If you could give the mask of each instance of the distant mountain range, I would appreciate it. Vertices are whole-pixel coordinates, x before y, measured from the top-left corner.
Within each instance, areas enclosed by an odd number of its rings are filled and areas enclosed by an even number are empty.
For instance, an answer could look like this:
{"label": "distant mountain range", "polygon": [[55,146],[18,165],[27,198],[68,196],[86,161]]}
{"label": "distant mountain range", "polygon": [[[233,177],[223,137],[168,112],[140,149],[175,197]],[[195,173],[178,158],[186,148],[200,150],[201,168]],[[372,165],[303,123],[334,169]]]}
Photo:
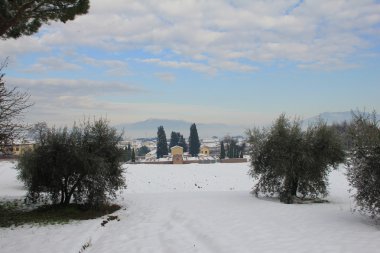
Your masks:
{"label": "distant mountain range", "polygon": [[[127,124],[121,124],[114,126],[118,129],[124,129],[124,136],[128,138],[135,138],[139,137],[143,138],[156,137],[157,133],[157,128],[162,125],[165,130],[168,140],[172,131],[179,132],[184,135],[185,139],[189,136],[190,130],[190,126],[194,123],[181,120],[155,119],[148,119],[148,120]],[[205,138],[215,136],[217,136],[221,138],[226,135],[236,136],[239,135],[244,135],[245,129],[243,126],[231,125],[215,123],[209,124],[199,123],[195,122],[197,127],[199,138]]]}
{"label": "distant mountain range", "polygon": [[316,122],[319,118],[325,121],[330,125],[336,123],[340,123],[346,121],[348,122],[351,121],[352,117],[352,115],[350,111],[345,111],[347,112],[324,112],[316,116],[311,117],[303,120],[304,124],[308,125],[307,124],[309,123]]}
{"label": "distant mountain range", "polygon": [[[156,137],[157,133],[157,128],[162,125],[164,127],[168,140],[170,137],[171,131],[180,132],[186,139],[189,135],[189,130],[192,122],[181,120],[155,119],[147,119],[147,120],[134,123],[116,125],[115,127],[120,130],[124,129],[124,136],[128,138],[149,138]],[[245,136],[246,126],[232,125],[215,123],[211,124],[199,123],[195,122],[197,126],[198,133],[201,139],[214,136],[221,138],[227,135],[234,136]],[[317,121],[319,117],[330,125],[334,123],[340,123],[344,121],[350,122],[352,118],[352,115],[350,111],[344,112],[325,112],[315,116],[303,120],[302,126],[306,127],[311,123]],[[380,115],[377,116],[380,120]]]}

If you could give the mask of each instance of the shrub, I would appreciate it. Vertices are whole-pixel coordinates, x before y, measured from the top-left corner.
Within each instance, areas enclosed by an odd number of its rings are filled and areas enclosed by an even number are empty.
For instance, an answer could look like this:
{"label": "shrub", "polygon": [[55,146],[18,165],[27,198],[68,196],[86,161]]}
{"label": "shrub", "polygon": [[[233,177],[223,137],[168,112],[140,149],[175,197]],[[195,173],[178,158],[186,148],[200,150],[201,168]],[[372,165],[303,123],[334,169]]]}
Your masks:
{"label": "shrub", "polygon": [[358,112],[357,114],[353,113],[353,120],[351,124],[350,131],[353,142],[350,158],[347,163],[347,175],[350,186],[355,188],[354,195],[355,201],[361,211],[365,213],[369,213],[373,218],[380,217],[380,130],[376,116],[376,113],[370,114]]}
{"label": "shrub", "polygon": [[314,198],[327,195],[327,176],[331,166],[335,166],[344,161],[344,153],[339,139],[333,130],[321,121],[309,127],[307,131],[303,131],[298,120],[291,121],[282,114],[275,122],[270,129],[253,129],[248,132],[250,146],[251,162],[251,169],[248,174],[258,180],[254,190],[256,194],[262,193],[266,195],[273,195],[278,194],[281,202],[289,203],[293,203],[298,193],[303,198],[307,197]]}
{"label": "shrub", "polygon": [[58,129],[52,128],[47,130],[43,135],[38,137],[40,141],[36,149],[25,153],[20,158],[17,168],[19,171],[19,177],[24,183],[28,190],[28,196],[34,200],[38,200],[42,193],[46,193],[53,203],[69,204],[73,198],[76,203],[84,203],[95,206],[105,203],[108,199],[116,197],[116,191],[126,186],[125,185],[120,162],[122,153],[117,144],[121,137],[117,134],[115,129],[110,128],[106,120],[101,119],[93,122],[84,122],[79,126],[74,125],[70,131],[68,128]]}

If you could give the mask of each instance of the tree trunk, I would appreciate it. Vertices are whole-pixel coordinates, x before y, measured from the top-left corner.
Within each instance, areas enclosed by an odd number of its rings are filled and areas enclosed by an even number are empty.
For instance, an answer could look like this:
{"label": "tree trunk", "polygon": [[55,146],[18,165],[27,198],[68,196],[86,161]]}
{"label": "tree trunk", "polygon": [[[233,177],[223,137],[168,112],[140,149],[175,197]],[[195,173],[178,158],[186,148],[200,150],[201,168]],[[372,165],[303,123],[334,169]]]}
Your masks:
{"label": "tree trunk", "polygon": [[287,177],[285,180],[285,192],[281,193],[280,196],[280,201],[287,204],[291,204],[294,203],[294,198],[297,196],[298,182],[299,181],[297,177],[293,178],[294,177]]}
{"label": "tree trunk", "polygon": [[296,177],[297,178],[293,178],[291,186],[291,195],[292,197],[296,197],[297,196],[298,182],[298,178]]}

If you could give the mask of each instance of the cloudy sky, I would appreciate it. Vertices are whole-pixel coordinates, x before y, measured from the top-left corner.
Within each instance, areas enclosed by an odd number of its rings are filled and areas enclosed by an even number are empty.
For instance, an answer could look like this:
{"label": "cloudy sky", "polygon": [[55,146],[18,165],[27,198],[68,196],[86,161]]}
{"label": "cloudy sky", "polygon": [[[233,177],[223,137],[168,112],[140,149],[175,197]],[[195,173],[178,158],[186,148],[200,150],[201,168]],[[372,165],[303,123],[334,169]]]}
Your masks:
{"label": "cloudy sky", "polygon": [[65,24],[57,23],[43,26],[38,34],[20,39],[0,41],[0,58],[9,57],[9,66],[5,71],[7,84],[27,90],[35,104],[27,114],[26,120],[30,122],[44,121],[57,125],[71,124],[84,116],[105,116],[114,124],[134,122],[150,118],[181,119],[193,122],[208,123],[215,122],[251,126],[270,122],[282,112],[306,118],[327,111],[334,112],[355,109],[380,110],[380,1],[360,0],[270,0],[266,1],[220,0],[111,0],[91,0],[90,13]]}

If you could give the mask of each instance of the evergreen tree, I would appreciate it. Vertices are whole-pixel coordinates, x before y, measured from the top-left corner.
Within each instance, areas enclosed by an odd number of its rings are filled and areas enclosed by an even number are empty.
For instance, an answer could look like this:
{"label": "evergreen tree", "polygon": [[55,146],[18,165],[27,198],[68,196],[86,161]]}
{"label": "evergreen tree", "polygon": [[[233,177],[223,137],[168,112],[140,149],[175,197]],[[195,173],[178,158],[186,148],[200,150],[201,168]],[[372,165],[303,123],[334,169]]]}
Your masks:
{"label": "evergreen tree", "polygon": [[190,128],[189,145],[189,153],[190,153],[192,157],[197,157],[200,151],[200,143],[198,134],[197,130],[196,125],[197,124],[193,123]]}
{"label": "evergreen tree", "polygon": [[188,146],[185,139],[182,134],[179,135],[179,139],[178,146],[184,147],[183,148],[183,152],[188,152]]}
{"label": "evergreen tree", "polygon": [[130,162],[132,153],[131,146],[129,143],[126,150],[126,158],[128,162],[129,160]]}
{"label": "evergreen tree", "polygon": [[220,144],[221,145],[220,158],[221,159],[225,159],[226,154],[225,153],[224,143],[222,140]]}
{"label": "evergreen tree", "polygon": [[157,158],[161,158],[165,155],[168,155],[168,148],[166,136],[165,131],[163,126],[159,126],[161,127],[158,127],[157,138]]}
{"label": "evergreen tree", "polygon": [[350,154],[351,158],[347,162],[347,175],[349,183],[355,190],[353,195],[356,203],[359,207],[360,211],[364,213],[369,214],[374,218],[380,218],[380,128],[378,119],[376,117],[376,111],[371,114],[358,112],[353,114],[353,119],[349,131],[353,144]]}
{"label": "evergreen tree", "polygon": [[178,145],[180,136],[180,133],[172,131],[171,133],[171,137],[169,147],[170,150],[173,147]]}
{"label": "evergreen tree", "polygon": [[131,160],[134,164],[136,160],[135,150],[133,149],[132,149],[131,156]]}
{"label": "evergreen tree", "polygon": [[67,128],[60,129],[50,128],[36,139],[41,140],[34,150],[29,150],[22,154],[17,166],[19,173],[18,177],[23,181],[28,191],[28,196],[36,201],[45,195],[39,193],[45,193],[49,196],[52,203],[59,203],[65,205],[70,204],[72,199],[78,203],[85,203],[91,206],[98,206],[105,203],[111,198],[116,197],[116,193],[125,186],[125,180],[123,177],[123,170],[120,164],[122,153],[118,146],[121,136],[117,134],[116,129],[110,127],[107,121],[101,119],[94,122],[85,122],[80,126],[74,125],[71,131]]}
{"label": "evergreen tree", "polygon": [[139,148],[137,152],[138,156],[144,156],[151,151],[150,150],[147,146],[144,145],[145,146],[141,146],[143,147]]}
{"label": "evergreen tree", "polygon": [[58,1],[36,0],[24,0],[10,1],[0,0],[0,39],[17,38],[23,35],[30,35],[36,33],[44,23],[48,24],[53,21],[59,21],[64,23],[75,18],[78,15],[87,14],[89,7],[89,0],[64,0]]}
{"label": "evergreen tree", "polygon": [[122,158],[123,162],[126,162],[130,161],[131,157],[131,147],[129,143],[127,147],[124,147],[123,151],[122,149]]}
{"label": "evergreen tree", "polygon": [[344,154],[340,140],[335,131],[323,122],[319,122],[309,127],[306,132],[302,131],[300,126],[300,122],[296,120],[293,123],[282,114],[270,128],[262,130],[254,129],[248,132],[251,150],[251,166],[250,175],[258,180],[255,189],[256,194],[261,193],[270,195],[279,194],[280,200],[286,203],[292,203],[296,198],[298,192],[303,198],[308,197],[315,198],[319,196],[325,196],[327,193],[327,177],[331,166],[335,167],[340,163],[344,161]]}

